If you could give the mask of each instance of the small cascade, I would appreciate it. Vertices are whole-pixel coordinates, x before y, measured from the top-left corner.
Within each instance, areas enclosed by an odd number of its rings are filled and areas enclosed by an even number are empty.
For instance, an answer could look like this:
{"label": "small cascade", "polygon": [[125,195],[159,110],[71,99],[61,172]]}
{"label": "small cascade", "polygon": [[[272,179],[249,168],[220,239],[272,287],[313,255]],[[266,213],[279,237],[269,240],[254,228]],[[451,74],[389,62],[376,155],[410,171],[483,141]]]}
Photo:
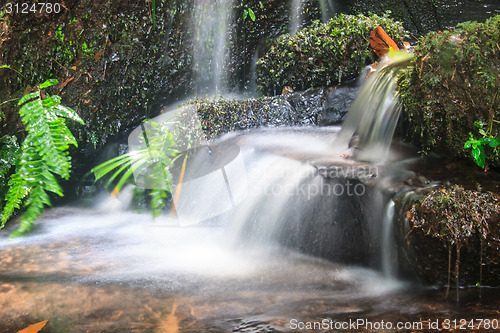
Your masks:
{"label": "small cascade", "polygon": [[197,0],[195,4],[191,24],[191,31],[193,31],[193,66],[195,74],[194,82],[196,87],[195,92],[200,95],[221,93],[227,91],[227,65],[229,61],[228,48],[228,42],[230,38],[230,30],[233,13],[233,0]]}
{"label": "small cascade", "polygon": [[290,14],[289,29],[290,34],[293,34],[297,32],[302,28],[303,20],[303,1],[305,0],[293,0],[291,4]]}
{"label": "small cascade", "polygon": [[382,272],[386,278],[395,278],[397,275],[398,266],[397,268],[397,252],[393,227],[393,222],[395,206],[394,201],[390,200],[387,206],[385,215],[383,220],[382,227],[381,253],[382,265]]}
{"label": "small cascade", "polygon": [[321,18],[323,23],[327,22],[330,18],[332,18],[334,14],[338,12],[337,6],[334,0],[320,0],[321,14]]}
{"label": "small cascade", "polygon": [[357,150],[355,156],[358,160],[371,161],[384,161],[400,114],[400,107],[396,90],[397,73],[412,56],[403,51],[395,51],[391,58],[387,56],[380,62],[378,70],[370,74],[363,85],[357,97],[351,106],[335,144],[338,148],[347,149],[354,145]]}

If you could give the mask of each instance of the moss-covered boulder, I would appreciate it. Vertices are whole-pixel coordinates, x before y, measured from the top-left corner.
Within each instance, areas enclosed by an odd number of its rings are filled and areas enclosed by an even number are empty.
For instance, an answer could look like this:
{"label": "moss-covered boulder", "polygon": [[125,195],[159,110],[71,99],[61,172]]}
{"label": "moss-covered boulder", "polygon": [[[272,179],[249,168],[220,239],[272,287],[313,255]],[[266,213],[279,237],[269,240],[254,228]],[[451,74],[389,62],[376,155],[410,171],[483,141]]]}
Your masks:
{"label": "moss-covered boulder", "polygon": [[[500,96],[498,87],[500,86],[500,16],[494,16],[484,23],[466,22],[458,25],[456,29],[430,33],[421,39],[415,48],[415,57],[412,65],[405,73],[399,84],[402,101],[404,108],[404,134],[411,142],[419,144],[423,149],[437,151],[458,158],[470,158],[472,151],[464,149],[464,143],[470,139],[470,132],[474,138],[500,137]],[[498,167],[500,163],[500,156],[496,150],[485,144],[486,163]]]}
{"label": "moss-covered boulder", "polygon": [[316,21],[309,27],[293,35],[286,34],[279,37],[264,56],[257,61],[257,82],[259,86],[265,93],[270,94],[280,92],[284,86],[289,86],[296,90],[304,90],[311,87],[325,87],[338,84],[343,81],[357,77],[363,68],[368,64],[374,62],[376,58],[369,44],[369,36],[373,29],[380,25],[400,46],[406,33],[401,24],[385,15],[381,16],[373,15],[367,16],[338,14],[324,25]]}
{"label": "moss-covered boulder", "polygon": [[474,285],[479,284],[493,286],[500,286],[500,241],[498,237],[500,230],[500,196],[489,192],[480,192],[472,190],[467,190],[457,185],[451,185],[418,190],[398,199],[400,216],[396,224],[398,237],[400,241],[400,260],[404,266],[415,272],[426,283],[445,285],[450,283],[464,285]]}
{"label": "moss-covered boulder", "polygon": [[273,127],[299,125],[316,125],[320,122],[323,110],[324,110],[327,93],[324,89],[311,89],[304,92],[298,92],[280,96],[270,97],[252,98],[241,100],[226,99],[222,97],[203,98],[192,102],[201,121],[203,129],[208,138],[212,139],[226,133],[237,130],[243,130],[260,127]]}
{"label": "moss-covered boulder", "polygon": [[[59,83],[49,93],[61,95],[64,104],[75,109],[87,123],[85,129],[75,128],[79,141],[89,141],[98,145],[104,143],[108,137],[150,115],[165,102],[189,90],[191,70],[189,31],[188,26],[190,11],[185,2],[156,2],[155,10],[146,2],[123,1],[118,5],[113,5],[109,2],[71,1],[65,4],[58,13],[25,15],[4,12],[0,12],[1,40],[0,65],[8,65],[14,70],[0,69],[0,102],[17,98],[48,78],[58,79]],[[5,118],[0,120],[2,133],[10,133],[22,137],[22,126],[18,127],[17,108],[15,101],[0,105],[0,111],[4,112]]]}

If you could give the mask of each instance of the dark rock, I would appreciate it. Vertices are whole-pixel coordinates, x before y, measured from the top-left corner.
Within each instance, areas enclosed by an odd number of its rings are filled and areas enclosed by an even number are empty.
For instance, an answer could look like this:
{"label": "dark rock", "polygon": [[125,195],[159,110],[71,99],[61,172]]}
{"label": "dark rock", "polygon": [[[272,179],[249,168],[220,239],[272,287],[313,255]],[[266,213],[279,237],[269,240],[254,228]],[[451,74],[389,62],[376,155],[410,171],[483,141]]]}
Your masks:
{"label": "dark rock", "polygon": [[255,98],[236,100],[226,99],[221,97],[205,98],[188,103],[195,106],[197,112],[202,122],[204,130],[208,138],[213,138],[232,131],[249,129],[263,126],[268,127],[288,126],[297,125],[317,125],[321,118],[325,100],[325,89],[311,89],[303,92],[296,92],[280,96]]}
{"label": "dark rock", "polygon": [[346,114],[349,109],[351,104],[357,95],[359,88],[356,86],[347,85],[349,86],[341,86],[333,88],[328,89],[326,95],[326,99],[322,116],[320,123],[323,126],[340,125],[344,119]]}
{"label": "dark rock", "polygon": [[340,0],[339,3],[343,11],[349,13],[374,13],[381,14],[389,10],[391,11],[391,16],[404,24],[405,28],[415,35],[422,35],[431,31],[444,30],[461,22],[468,21],[483,21],[487,18],[495,14],[500,14],[500,3],[495,0],[415,0],[411,1],[405,0],[389,0],[385,1],[371,0]]}

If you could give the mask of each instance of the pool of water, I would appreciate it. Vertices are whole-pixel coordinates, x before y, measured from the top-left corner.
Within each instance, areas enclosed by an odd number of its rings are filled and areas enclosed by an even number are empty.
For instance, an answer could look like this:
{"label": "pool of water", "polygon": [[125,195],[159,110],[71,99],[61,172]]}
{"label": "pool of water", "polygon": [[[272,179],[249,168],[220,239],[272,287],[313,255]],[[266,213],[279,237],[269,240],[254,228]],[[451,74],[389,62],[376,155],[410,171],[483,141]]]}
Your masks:
{"label": "pool of water", "polygon": [[[49,320],[42,332],[356,332],[433,331],[474,327],[489,332],[498,326],[500,304],[498,290],[484,287],[459,290],[461,302],[456,302],[455,290],[439,289],[420,285],[415,281],[401,281],[383,272],[383,265],[369,265],[381,270],[367,268],[346,259],[343,264],[308,255],[280,244],[280,232],[293,232],[292,221],[299,229],[305,222],[316,235],[325,234],[329,225],[348,224],[325,237],[305,237],[306,242],[326,241],[320,245],[343,251],[353,251],[364,242],[380,242],[376,237],[357,240],[356,228],[343,216],[332,214],[343,210],[335,204],[349,204],[337,194],[325,199],[321,194],[305,195],[293,191],[296,185],[305,182],[322,185],[323,178],[316,173],[313,163],[328,164],[349,161],[332,155],[332,138],[338,130],[334,128],[316,129],[298,129],[264,130],[229,135],[223,139],[239,145],[242,161],[238,169],[225,168],[229,185],[222,181],[221,192],[230,187],[234,198],[241,192],[244,197],[233,210],[207,222],[187,223],[169,213],[154,220],[149,214],[133,213],[125,208],[132,198],[126,189],[115,199],[105,195],[96,197],[91,207],[69,206],[48,210],[30,234],[10,240],[8,234],[17,226],[13,223],[0,233],[0,332],[16,332],[34,323]],[[214,182],[199,196],[219,196]],[[403,159],[400,153],[391,152],[393,169],[404,169],[394,162]],[[350,255],[333,255],[329,258],[346,258]],[[211,209],[203,205],[194,205],[199,209]],[[321,204],[309,209],[318,199]],[[270,185],[273,193],[267,193]]]}
{"label": "pool of water", "polygon": [[180,227],[174,219],[166,217],[154,221],[149,215],[70,207],[62,207],[48,212],[32,234],[18,239],[8,240],[5,232],[0,240],[0,331],[15,332],[31,324],[45,320],[49,321],[43,332],[300,332],[342,331],[350,321],[348,331],[396,331],[397,322],[425,327],[438,321],[440,329],[447,326],[446,321],[480,319],[499,320],[500,304],[495,290],[477,289],[464,290],[460,303],[444,298],[445,291],[419,286],[413,283],[386,278],[379,272],[361,267],[341,265],[302,254],[276,245],[254,246],[238,244],[222,226]]}

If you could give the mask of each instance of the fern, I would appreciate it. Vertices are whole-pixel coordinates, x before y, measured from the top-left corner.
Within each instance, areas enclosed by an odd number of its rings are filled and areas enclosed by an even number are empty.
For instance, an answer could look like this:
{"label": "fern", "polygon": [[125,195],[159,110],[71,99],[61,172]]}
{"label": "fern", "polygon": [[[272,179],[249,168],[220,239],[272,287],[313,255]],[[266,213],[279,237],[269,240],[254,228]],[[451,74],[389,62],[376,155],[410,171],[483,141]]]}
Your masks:
{"label": "fern", "polygon": [[[12,168],[15,165],[17,156],[20,148],[17,142],[17,138],[14,136],[6,135],[0,138],[0,142],[1,146],[0,151],[0,196],[1,194],[0,201],[4,201],[3,200],[3,196],[6,191],[7,187],[7,176],[9,175]],[[0,202],[0,212],[2,208],[2,203]]]}
{"label": "fern", "polygon": [[70,145],[78,146],[76,140],[66,125],[64,117],[84,125],[81,118],[71,109],[60,105],[61,100],[59,96],[44,95],[42,89],[49,87],[57,83],[57,80],[49,80],[40,85],[38,92],[31,93],[21,98],[18,104],[21,108],[19,112],[22,120],[26,127],[27,134],[21,146],[21,152],[16,162],[16,168],[8,183],[9,189],[6,195],[6,203],[2,214],[0,228],[3,228],[16,209],[20,209],[23,202],[26,210],[20,221],[20,227],[11,236],[18,236],[30,230],[34,222],[42,213],[44,206],[51,206],[48,191],[63,197],[63,192],[57,180],[56,175],[69,180],[71,166],[71,158],[68,151]]}
{"label": "fern", "polygon": [[151,209],[155,217],[159,215],[165,206],[164,201],[171,189],[173,177],[170,171],[174,164],[175,160],[181,156],[181,155],[174,138],[173,129],[167,126],[167,122],[160,124],[149,122],[150,127],[147,131],[143,128],[141,142],[145,147],[111,159],[95,167],[91,171],[95,177],[95,182],[109,175],[104,187],[108,187],[117,180],[112,195],[116,195],[124,184],[134,175],[139,184],[153,190],[149,193],[151,198],[150,203]]}

